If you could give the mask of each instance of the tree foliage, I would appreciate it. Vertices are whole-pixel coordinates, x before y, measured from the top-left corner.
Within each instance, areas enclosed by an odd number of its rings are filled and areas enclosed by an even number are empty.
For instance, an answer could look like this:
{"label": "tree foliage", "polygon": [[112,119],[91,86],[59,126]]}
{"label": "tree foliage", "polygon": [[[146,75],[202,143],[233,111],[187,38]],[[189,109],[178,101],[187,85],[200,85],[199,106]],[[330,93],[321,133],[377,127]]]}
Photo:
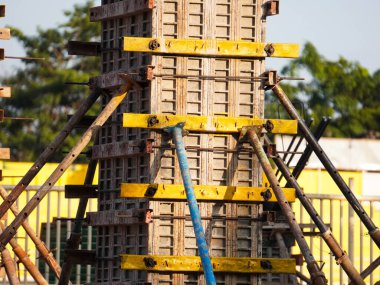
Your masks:
{"label": "tree foliage", "polygon": [[[72,57],[67,54],[67,44],[69,40],[92,41],[100,34],[100,28],[98,24],[90,23],[88,15],[89,8],[93,6],[93,0],[80,5],[75,5],[72,11],[65,11],[67,21],[56,28],[44,29],[38,28],[36,35],[30,36],[25,34],[15,27],[11,27],[12,37],[17,39],[23,47],[27,57],[37,57],[46,59],[41,61],[24,60],[23,65],[12,75],[1,80],[4,85],[12,86],[12,98],[3,101],[7,117],[26,117],[35,119],[30,121],[7,120],[0,130],[0,140],[3,145],[11,148],[13,158],[19,160],[34,160],[55,136],[67,121],[67,115],[74,112],[78,107],[81,101],[88,93],[88,88],[82,86],[65,84],[65,82],[88,82],[89,78],[98,74],[99,63],[97,58],[89,57]],[[62,149],[69,149],[76,140],[75,136],[70,136]],[[54,159],[59,159],[63,155],[59,153]]]}
{"label": "tree foliage", "polygon": [[[310,43],[305,44],[301,57],[293,61],[281,71],[287,75],[294,76],[305,75],[307,80],[294,84],[285,84],[285,88],[290,98],[298,103],[299,107],[301,102],[306,110],[305,113],[306,118],[313,118],[316,123],[324,116],[331,117],[331,122],[326,134],[330,136],[341,137],[380,137],[380,70],[371,75],[366,68],[355,62],[351,62],[342,57],[335,61],[328,60],[318,53],[317,49]],[[271,115],[275,115],[272,106]]]}

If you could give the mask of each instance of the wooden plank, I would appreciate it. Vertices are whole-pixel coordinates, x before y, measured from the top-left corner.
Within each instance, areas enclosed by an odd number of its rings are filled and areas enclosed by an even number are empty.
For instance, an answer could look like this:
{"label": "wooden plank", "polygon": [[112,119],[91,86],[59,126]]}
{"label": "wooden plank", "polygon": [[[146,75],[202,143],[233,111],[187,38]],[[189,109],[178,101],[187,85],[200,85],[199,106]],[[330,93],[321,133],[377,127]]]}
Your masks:
{"label": "wooden plank", "polygon": [[10,149],[8,148],[0,148],[0,159],[7,160],[11,159],[10,158]]}
{"label": "wooden plank", "polygon": [[[212,257],[211,260],[214,272],[248,273],[282,273],[295,274],[296,264],[294,259],[266,258],[252,258],[242,257],[238,258],[228,257]],[[126,255],[121,255],[121,268],[125,270],[141,270],[165,272],[167,271],[178,272],[202,272],[203,270],[200,257],[196,256],[165,256],[131,255],[124,254]]]}
{"label": "wooden plank", "polygon": [[[194,189],[197,201],[219,201],[264,202],[275,202],[277,201],[272,189],[265,187],[247,187],[225,186],[194,185]],[[183,185],[155,184],[147,184],[121,183],[121,197],[126,198],[148,198],[154,200],[186,200],[186,193]],[[285,194],[288,202],[295,202],[295,190],[291,188],[283,188]]]}
{"label": "wooden plank", "polygon": [[0,89],[0,97],[3,98],[10,98],[11,96],[11,87],[1,86]]}
{"label": "wooden plank", "polygon": [[193,116],[188,115],[186,116],[162,114],[153,115],[149,114],[141,114],[123,113],[123,126],[129,128],[137,128],[160,129],[177,125],[179,123],[185,122],[184,130],[197,132],[220,133],[239,133],[244,126],[252,126],[263,125],[270,121],[273,125],[272,133],[285,134],[297,134],[297,121],[293,120],[264,119],[258,118],[245,118],[223,117]]}
{"label": "wooden plank", "polygon": [[10,29],[6,28],[0,28],[0,40],[9,40],[11,37],[11,33]]}
{"label": "wooden plank", "polygon": [[242,41],[217,40],[211,39],[178,39],[156,38],[130,37],[124,37],[124,45],[123,50],[127,52],[142,52],[158,54],[167,54],[193,56],[220,57],[237,58],[263,58],[267,57],[284,58],[298,58],[300,55],[300,46],[297,44],[273,43],[265,43]]}

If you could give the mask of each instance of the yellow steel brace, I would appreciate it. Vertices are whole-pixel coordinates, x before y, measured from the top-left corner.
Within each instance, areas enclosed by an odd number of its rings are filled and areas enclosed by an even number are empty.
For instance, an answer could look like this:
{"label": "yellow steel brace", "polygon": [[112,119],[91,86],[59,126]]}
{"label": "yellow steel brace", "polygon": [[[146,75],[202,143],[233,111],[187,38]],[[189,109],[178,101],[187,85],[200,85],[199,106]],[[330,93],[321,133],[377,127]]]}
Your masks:
{"label": "yellow steel brace", "polygon": [[300,54],[300,48],[298,44],[270,43],[261,43],[245,41],[238,41],[202,39],[177,39],[130,37],[124,37],[124,51],[131,52],[140,52],[164,54],[174,54],[192,56],[224,57],[237,58],[262,58],[267,57],[290,58],[297,58]]}
{"label": "yellow steel brace", "polygon": [[[247,187],[225,186],[210,186],[194,185],[194,190],[196,195],[196,199],[200,201],[230,201],[253,202],[277,202],[276,198],[272,190],[267,187]],[[123,183],[121,185],[121,197],[126,198],[148,198],[156,200],[186,200],[186,193],[183,185],[157,184],[145,184]],[[291,188],[283,188],[285,196],[289,202],[295,202],[295,190]]]}
{"label": "yellow steel brace", "polygon": [[[250,273],[282,273],[295,274],[296,270],[295,265],[295,259],[266,258],[250,258],[242,257],[238,258],[230,257],[213,257],[211,260],[214,272]],[[154,271],[191,272],[199,272],[203,271],[200,258],[197,256],[159,256],[137,255],[121,255],[121,268],[125,270],[141,270]]]}
{"label": "yellow steel brace", "polygon": [[188,131],[216,133],[239,133],[243,127],[248,126],[263,125],[270,121],[273,127],[271,133],[288,134],[297,134],[297,121],[293,120],[287,120],[252,118],[217,117],[181,115],[173,115],[159,114],[155,115],[147,114],[141,114],[123,113],[123,126],[129,128],[138,128],[161,129],[175,125],[179,123],[185,122],[184,129]]}

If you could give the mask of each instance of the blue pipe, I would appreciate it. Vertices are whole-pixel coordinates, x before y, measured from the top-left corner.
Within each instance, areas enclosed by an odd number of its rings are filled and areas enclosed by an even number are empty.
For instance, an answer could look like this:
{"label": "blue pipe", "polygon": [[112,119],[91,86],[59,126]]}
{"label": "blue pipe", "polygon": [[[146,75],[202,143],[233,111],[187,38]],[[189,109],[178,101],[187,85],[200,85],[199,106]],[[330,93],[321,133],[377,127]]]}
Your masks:
{"label": "blue pipe", "polygon": [[211,261],[203,227],[202,228],[201,218],[194,191],[194,189],[190,173],[187,156],[183,140],[183,131],[184,123],[180,123],[175,126],[167,128],[166,127],[166,131],[172,135],[175,146],[180,168],[183,181],[186,193],[188,203],[193,226],[200,256],[204,272],[206,283],[208,285],[216,285],[216,282]]}

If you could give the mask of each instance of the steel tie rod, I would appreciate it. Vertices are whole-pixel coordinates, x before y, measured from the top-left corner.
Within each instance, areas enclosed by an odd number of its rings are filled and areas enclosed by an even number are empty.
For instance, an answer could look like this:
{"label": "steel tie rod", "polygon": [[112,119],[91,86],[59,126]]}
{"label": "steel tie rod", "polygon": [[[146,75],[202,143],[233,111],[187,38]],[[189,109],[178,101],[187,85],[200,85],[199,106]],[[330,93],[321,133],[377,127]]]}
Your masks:
{"label": "steel tie rod", "polygon": [[284,107],[292,119],[297,120],[299,129],[303,134],[308,143],[315,153],[345,197],[351,206],[355,211],[361,220],[368,230],[371,237],[376,244],[379,249],[380,247],[380,231],[368,215],[364,209],[359,202],[354,194],[343,179],[335,167],[326,154],[302,119],[293,105],[281,87],[278,84],[269,86]]}
{"label": "steel tie rod", "polygon": [[[337,264],[341,265],[343,269],[351,280],[358,285],[365,285],[365,283],[361,277],[359,273],[353,265],[347,254],[341,247],[337,241],[334,237],[328,226],[324,223],[321,217],[308,198],[303,192],[301,187],[288,168],[285,163],[277,153],[276,155],[271,157],[280,171],[287,181],[289,185],[295,189],[297,198],[299,199],[302,205],[306,210],[311,218],[318,228],[321,233],[323,239],[330,249],[335,257]],[[265,140],[269,142],[269,138],[265,137]]]}
{"label": "steel tie rod", "polygon": [[246,135],[249,142],[252,146],[266,175],[276,197],[283,214],[285,215],[291,230],[307,263],[307,268],[310,274],[313,285],[318,285],[327,284],[326,277],[317,264],[307,243],[304,237],[301,229],[295,218],[293,211],[288,202],[279,183],[274,171],[259,139],[257,132],[261,132],[261,127],[250,127],[242,129],[242,135]]}
{"label": "steel tie rod", "polygon": [[207,285],[216,285],[216,280],[213,272],[213,268],[210,257],[205,235],[197,202],[194,191],[193,183],[191,177],[185,148],[183,138],[183,131],[184,123],[180,123],[175,126],[164,129],[168,133],[172,135],[175,146],[185,190],[190,212],[192,222],[195,234],[199,252],[202,264]]}
{"label": "steel tie rod", "polygon": [[[78,208],[77,212],[73,231],[72,231],[69,239],[67,240],[65,250],[75,250],[79,248],[80,243],[82,235],[82,231],[83,219],[84,219],[89,198],[81,198],[79,202]],[[58,285],[68,285],[71,274],[72,269],[74,264],[70,260],[70,258],[66,257],[63,264],[62,268],[62,272],[59,280]],[[98,160],[90,160],[86,173],[84,185],[92,185],[95,174],[97,164]],[[93,139],[96,143],[97,138]]]}
{"label": "steel tie rod", "polygon": [[17,199],[35,177],[50,158],[62,144],[66,138],[95,102],[100,95],[100,90],[96,89],[84,100],[79,108],[76,112],[70,119],[65,126],[54,139],[46,148],[43,152],[28,171],[10,193],[0,206],[0,217],[4,216],[11,206]]}
{"label": "steel tie rod", "polygon": [[120,90],[118,94],[113,97],[95,120],[77,143],[53,172],[42,186],[38,189],[36,193],[11,223],[0,236],[0,249],[4,248],[11,238],[15,235],[17,230],[30,214],[37,206],[58,180],[79,155],[81,151],[85,148],[90,141],[92,137],[102,125],[103,125],[116,109],[127,95],[133,84],[130,80],[127,80],[127,84]]}

